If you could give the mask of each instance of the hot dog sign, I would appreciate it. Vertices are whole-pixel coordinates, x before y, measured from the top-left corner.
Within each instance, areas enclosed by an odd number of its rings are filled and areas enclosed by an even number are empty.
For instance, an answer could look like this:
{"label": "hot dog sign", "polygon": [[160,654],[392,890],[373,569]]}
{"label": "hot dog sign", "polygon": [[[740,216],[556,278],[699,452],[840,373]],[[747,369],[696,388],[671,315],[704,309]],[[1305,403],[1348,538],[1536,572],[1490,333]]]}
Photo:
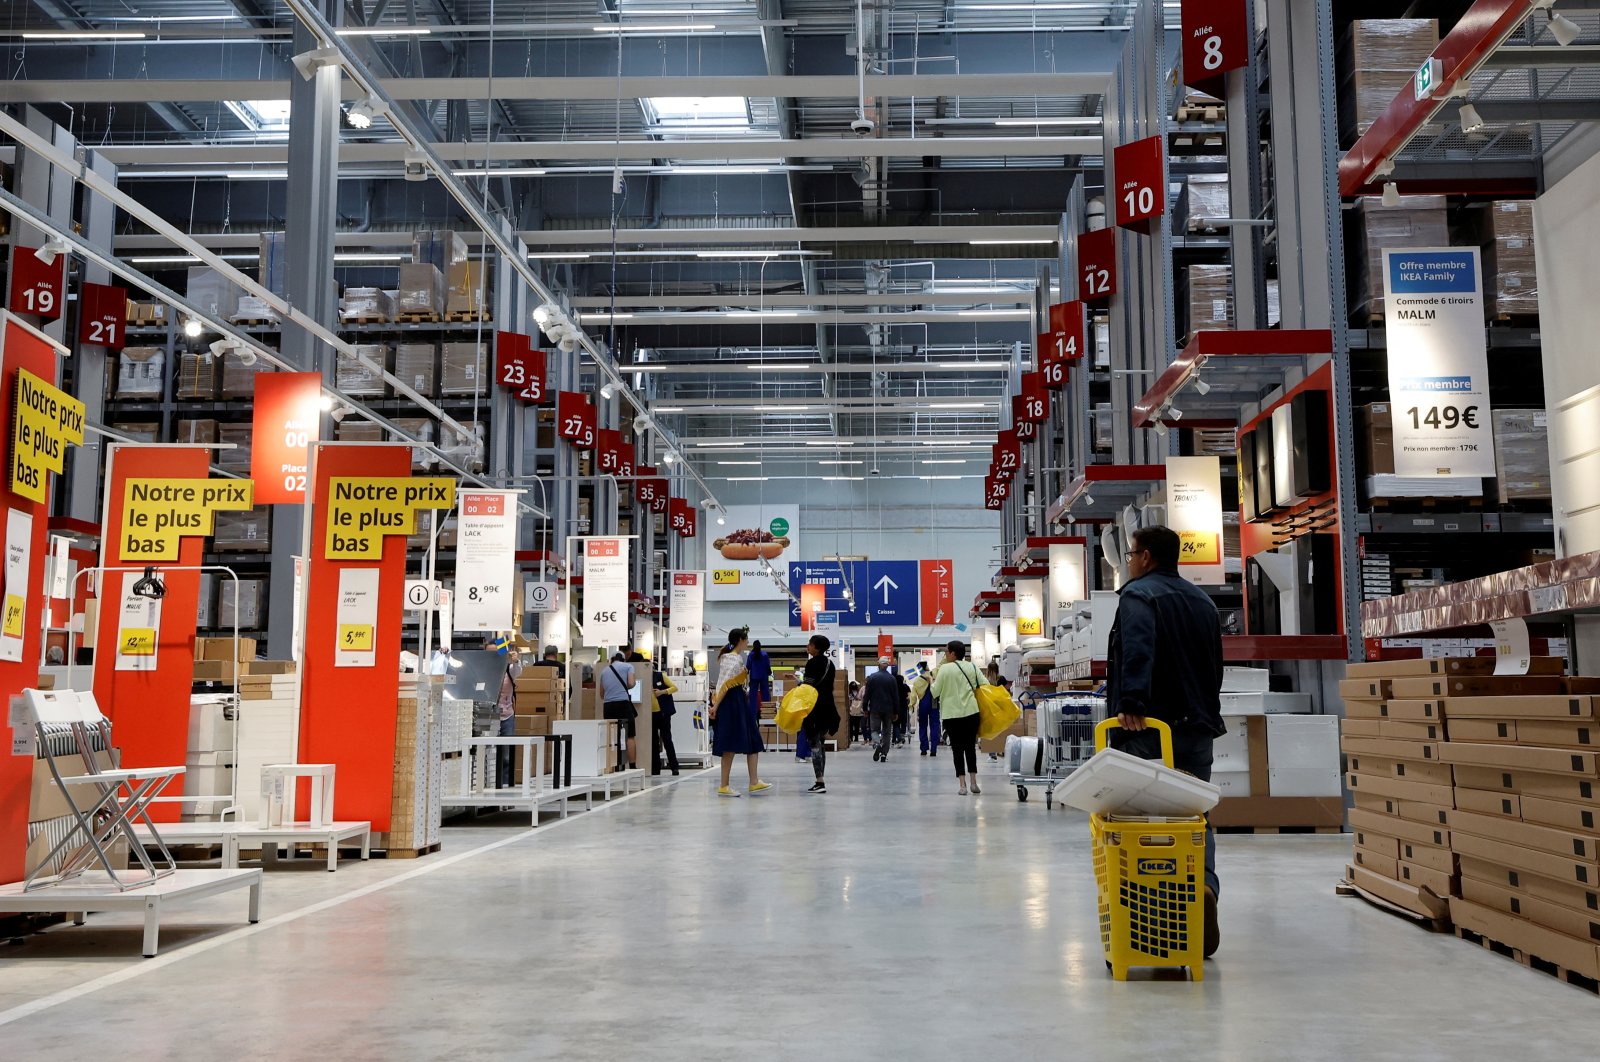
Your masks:
{"label": "hot dog sign", "polygon": [[798,530],[799,510],[794,505],[762,505],[758,506],[730,506],[725,513],[726,530],[711,542],[706,561],[710,574],[709,595],[712,600],[759,600],[780,599],[786,596],[772,577],[768,566],[782,573],[789,561],[801,556]]}

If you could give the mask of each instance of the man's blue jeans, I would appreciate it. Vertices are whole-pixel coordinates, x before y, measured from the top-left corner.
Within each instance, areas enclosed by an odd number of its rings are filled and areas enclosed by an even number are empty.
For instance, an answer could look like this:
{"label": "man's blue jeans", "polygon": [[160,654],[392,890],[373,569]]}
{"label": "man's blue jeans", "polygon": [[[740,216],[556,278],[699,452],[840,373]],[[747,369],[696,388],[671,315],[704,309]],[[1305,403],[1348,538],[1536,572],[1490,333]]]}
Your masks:
{"label": "man's blue jeans", "polygon": [[[1175,768],[1209,783],[1212,774],[1214,736],[1208,729],[1185,724],[1177,724],[1172,726],[1173,738],[1173,758]],[[1153,730],[1135,732],[1113,729],[1110,736],[1111,746],[1132,755],[1151,760],[1161,760],[1159,735]],[[1214,832],[1208,821],[1206,832],[1205,873],[1206,884],[1220,897],[1219,881],[1216,872],[1216,848]]]}

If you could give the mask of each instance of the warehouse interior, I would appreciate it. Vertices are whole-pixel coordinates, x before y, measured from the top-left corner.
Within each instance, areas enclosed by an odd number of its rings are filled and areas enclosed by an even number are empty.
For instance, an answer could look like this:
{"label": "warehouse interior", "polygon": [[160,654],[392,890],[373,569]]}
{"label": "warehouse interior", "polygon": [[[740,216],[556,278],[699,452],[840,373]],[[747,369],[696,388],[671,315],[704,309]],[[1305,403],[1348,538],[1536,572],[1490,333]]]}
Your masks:
{"label": "warehouse interior", "polygon": [[[749,1048],[781,1057],[969,1054],[1019,1032],[1117,1058],[1158,1051],[1244,1058],[1578,1050],[1599,983],[1600,512],[1590,217],[1600,212],[1600,3],[1576,0],[280,0],[16,0],[0,16],[0,417],[5,424],[7,561],[0,662],[14,746],[0,774],[0,1034],[25,1057],[128,1051],[208,1058],[270,1030],[274,1055],[692,1058]],[[1202,772],[1167,751],[1164,798],[1091,795],[1127,717],[1128,602],[1152,528],[1176,534],[1171,574],[1215,608],[1216,682],[1167,737],[1212,714]],[[727,653],[760,764],[731,735]],[[881,732],[867,688],[896,678],[899,715]],[[973,708],[976,767],[963,775],[957,701]],[[1221,883],[1211,924],[1199,865],[1210,844]],[[1183,672],[1191,658],[1162,641],[1153,672]],[[972,690],[934,701],[951,666]],[[1417,1037],[1416,1012],[1453,1014]]]}

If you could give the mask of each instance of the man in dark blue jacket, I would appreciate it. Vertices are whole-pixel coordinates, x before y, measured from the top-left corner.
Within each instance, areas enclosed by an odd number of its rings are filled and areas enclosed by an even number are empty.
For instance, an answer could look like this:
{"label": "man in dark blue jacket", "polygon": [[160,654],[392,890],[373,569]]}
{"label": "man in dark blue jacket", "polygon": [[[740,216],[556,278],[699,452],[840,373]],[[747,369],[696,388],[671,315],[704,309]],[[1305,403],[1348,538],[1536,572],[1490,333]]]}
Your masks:
{"label": "man in dark blue jacket", "polygon": [[[1149,526],[1136,531],[1127,557],[1130,581],[1121,588],[1118,609],[1110,637],[1107,696],[1110,710],[1116,713],[1123,732],[1113,732],[1113,746],[1147,759],[1160,759],[1160,744],[1156,732],[1146,729],[1146,718],[1162,720],[1172,726],[1174,767],[1209,782],[1215,738],[1227,732],[1220,715],[1220,692],[1223,670],[1220,620],[1212,599],[1178,573],[1180,537],[1166,526]],[[1206,839],[1206,956],[1213,954],[1219,942],[1216,908],[1219,887],[1215,869],[1215,839],[1208,824]]]}

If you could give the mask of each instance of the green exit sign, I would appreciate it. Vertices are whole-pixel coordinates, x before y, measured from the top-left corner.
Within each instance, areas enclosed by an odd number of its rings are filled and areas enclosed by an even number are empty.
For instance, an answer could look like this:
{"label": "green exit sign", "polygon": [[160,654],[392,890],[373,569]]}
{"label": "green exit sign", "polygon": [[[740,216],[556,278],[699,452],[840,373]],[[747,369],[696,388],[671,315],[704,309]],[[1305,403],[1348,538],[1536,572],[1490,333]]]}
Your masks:
{"label": "green exit sign", "polygon": [[1430,57],[1419,66],[1414,78],[1415,98],[1421,100],[1430,98],[1439,86],[1442,76],[1442,63],[1439,59]]}

